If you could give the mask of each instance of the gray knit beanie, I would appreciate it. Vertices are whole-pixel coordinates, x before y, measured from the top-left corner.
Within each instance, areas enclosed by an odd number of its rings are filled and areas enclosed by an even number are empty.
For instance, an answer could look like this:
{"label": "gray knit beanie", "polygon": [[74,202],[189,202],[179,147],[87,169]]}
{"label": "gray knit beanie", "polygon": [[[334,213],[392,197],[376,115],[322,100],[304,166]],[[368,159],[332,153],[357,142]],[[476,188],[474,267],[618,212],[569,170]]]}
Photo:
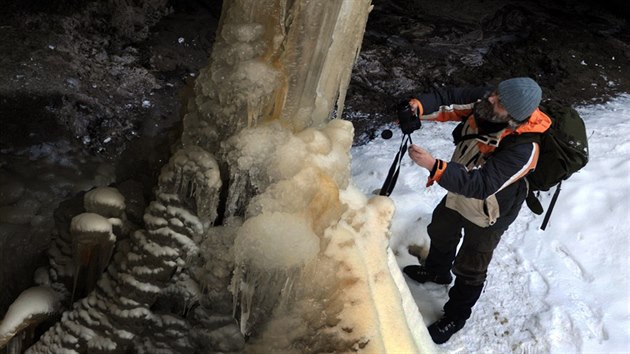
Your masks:
{"label": "gray knit beanie", "polygon": [[526,77],[517,77],[500,82],[498,86],[498,94],[500,102],[514,119],[521,122],[527,119],[535,110],[541,102],[542,95],[542,91],[539,85],[533,79]]}

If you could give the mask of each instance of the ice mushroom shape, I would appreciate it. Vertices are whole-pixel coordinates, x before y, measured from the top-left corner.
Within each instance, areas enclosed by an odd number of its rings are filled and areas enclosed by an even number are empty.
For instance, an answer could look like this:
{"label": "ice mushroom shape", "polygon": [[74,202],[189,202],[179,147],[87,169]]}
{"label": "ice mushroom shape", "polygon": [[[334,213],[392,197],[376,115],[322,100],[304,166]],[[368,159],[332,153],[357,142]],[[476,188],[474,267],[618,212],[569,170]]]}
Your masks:
{"label": "ice mushroom shape", "polygon": [[15,349],[17,353],[21,351],[21,343],[17,343],[11,348],[9,343],[14,337],[18,333],[29,328],[32,330],[42,321],[47,319],[60,309],[60,303],[62,296],[51,288],[44,286],[36,286],[23,291],[11,305],[0,323],[0,348],[7,346],[11,349]]}

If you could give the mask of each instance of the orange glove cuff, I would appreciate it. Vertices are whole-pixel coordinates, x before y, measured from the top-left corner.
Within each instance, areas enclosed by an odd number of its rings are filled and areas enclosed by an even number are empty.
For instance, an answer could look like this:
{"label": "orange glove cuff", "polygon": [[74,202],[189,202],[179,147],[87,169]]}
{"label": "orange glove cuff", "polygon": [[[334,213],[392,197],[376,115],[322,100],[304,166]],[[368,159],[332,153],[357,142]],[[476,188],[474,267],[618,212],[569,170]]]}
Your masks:
{"label": "orange glove cuff", "polygon": [[436,159],[436,161],[430,174],[427,181],[426,187],[432,186],[435,182],[439,182],[440,179],[446,169],[447,165],[447,163],[439,159]]}

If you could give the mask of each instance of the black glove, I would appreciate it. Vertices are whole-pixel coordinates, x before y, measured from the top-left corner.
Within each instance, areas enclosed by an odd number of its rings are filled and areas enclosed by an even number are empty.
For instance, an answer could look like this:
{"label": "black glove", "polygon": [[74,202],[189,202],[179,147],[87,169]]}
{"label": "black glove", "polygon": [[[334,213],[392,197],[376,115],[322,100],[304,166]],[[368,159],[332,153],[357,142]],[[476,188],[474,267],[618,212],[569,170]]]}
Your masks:
{"label": "black glove", "polygon": [[418,113],[413,112],[408,100],[399,103],[397,107],[397,113],[400,127],[403,134],[410,134],[421,127],[421,122],[417,114]]}

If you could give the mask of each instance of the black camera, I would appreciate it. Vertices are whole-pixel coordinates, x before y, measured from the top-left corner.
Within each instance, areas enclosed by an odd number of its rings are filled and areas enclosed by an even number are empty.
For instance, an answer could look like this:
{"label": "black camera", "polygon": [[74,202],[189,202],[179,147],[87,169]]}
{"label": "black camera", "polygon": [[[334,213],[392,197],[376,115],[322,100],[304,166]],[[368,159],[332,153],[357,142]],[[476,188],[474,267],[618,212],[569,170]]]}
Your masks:
{"label": "black camera", "polygon": [[408,101],[403,101],[398,104],[397,108],[397,112],[399,123],[401,130],[405,135],[410,134],[416,130],[421,129],[421,122],[418,116],[412,109]]}

